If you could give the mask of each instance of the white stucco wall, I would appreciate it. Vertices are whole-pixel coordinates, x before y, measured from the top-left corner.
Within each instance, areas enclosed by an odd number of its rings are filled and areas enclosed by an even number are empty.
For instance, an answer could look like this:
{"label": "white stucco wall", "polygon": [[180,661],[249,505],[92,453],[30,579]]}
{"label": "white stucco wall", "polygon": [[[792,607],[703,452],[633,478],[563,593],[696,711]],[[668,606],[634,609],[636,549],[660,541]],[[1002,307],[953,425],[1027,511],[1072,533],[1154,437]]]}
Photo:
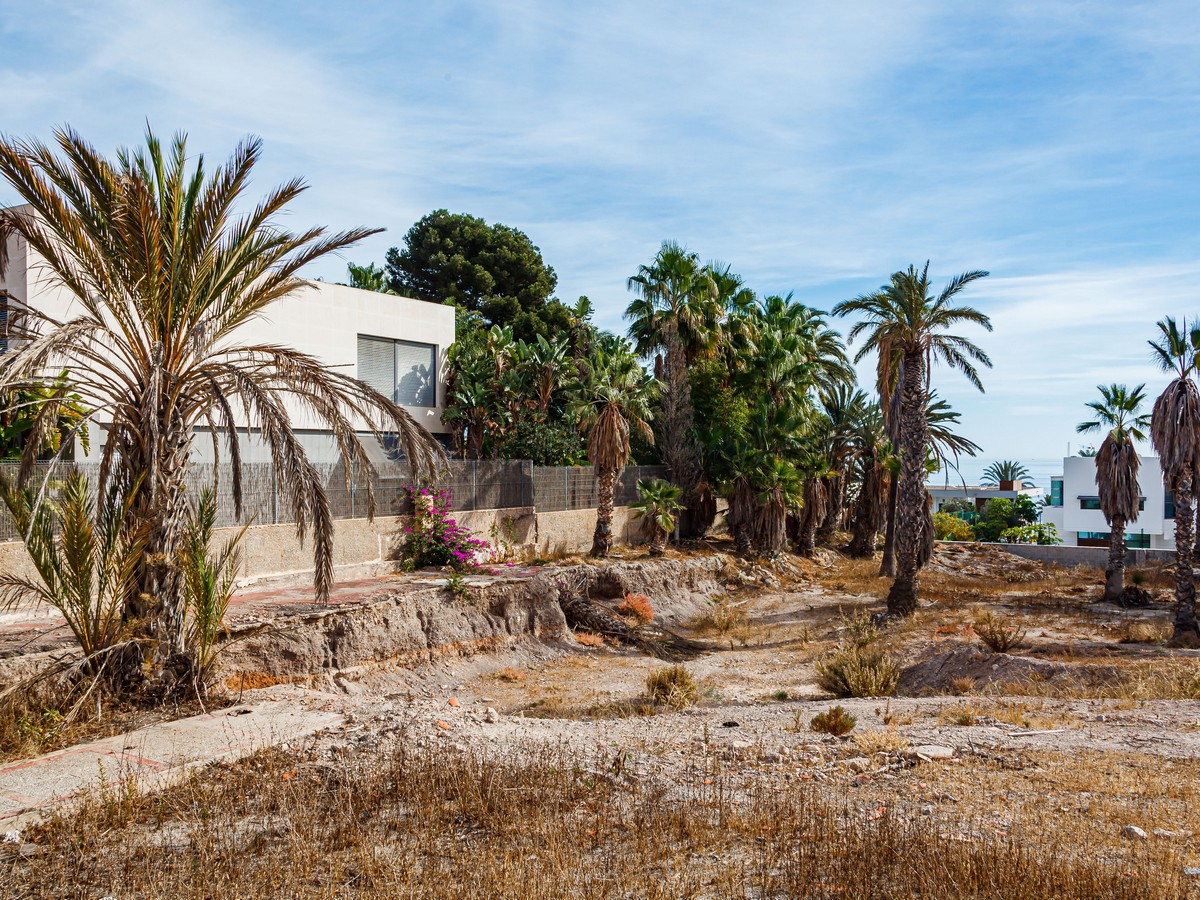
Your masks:
{"label": "white stucco wall", "polygon": [[[1098,490],[1094,457],[1064,457],[1063,464],[1063,506],[1043,509],[1043,520],[1055,522],[1066,544],[1074,545],[1079,532],[1109,532],[1109,526],[1102,511],[1081,509],[1079,498],[1097,496]],[[1127,524],[1126,531],[1130,534],[1146,533],[1150,536],[1152,549],[1174,549],[1174,520],[1164,518],[1165,489],[1158,457],[1142,456],[1138,480],[1141,492],[1145,499],[1144,507],[1136,520]]]}

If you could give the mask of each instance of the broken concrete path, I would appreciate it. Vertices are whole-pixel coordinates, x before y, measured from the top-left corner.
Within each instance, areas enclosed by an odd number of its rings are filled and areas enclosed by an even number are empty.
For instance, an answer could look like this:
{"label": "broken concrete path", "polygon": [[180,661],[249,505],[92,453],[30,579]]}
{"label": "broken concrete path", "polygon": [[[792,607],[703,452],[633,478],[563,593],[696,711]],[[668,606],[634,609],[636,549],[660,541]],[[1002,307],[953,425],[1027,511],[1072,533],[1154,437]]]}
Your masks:
{"label": "broken concrete path", "polygon": [[212,713],[145,727],[123,735],[68,748],[39,757],[0,765],[0,831],[15,828],[42,815],[52,807],[99,783],[134,783],[139,789],[158,788],[183,777],[191,768],[222,760],[237,759],[264,748],[297,740],[342,723],[342,714],[334,709],[335,696],[312,691],[278,688],[263,692],[255,699]]}

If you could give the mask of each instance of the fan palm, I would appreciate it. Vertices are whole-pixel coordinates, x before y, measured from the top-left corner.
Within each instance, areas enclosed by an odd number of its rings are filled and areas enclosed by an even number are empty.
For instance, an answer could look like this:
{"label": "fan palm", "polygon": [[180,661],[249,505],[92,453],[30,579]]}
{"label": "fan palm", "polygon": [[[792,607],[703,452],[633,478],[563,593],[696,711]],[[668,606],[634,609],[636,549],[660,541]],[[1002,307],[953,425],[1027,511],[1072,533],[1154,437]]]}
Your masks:
{"label": "fan palm", "polygon": [[1024,465],[1017,461],[1011,460],[1002,460],[991,463],[984,471],[980,483],[985,486],[999,486],[1001,482],[1008,481],[1024,480],[1030,477],[1028,470]]}
{"label": "fan palm", "polygon": [[954,300],[968,285],[988,275],[984,271],[970,271],[954,277],[936,297],[930,296],[929,263],[920,272],[912,265],[905,271],[894,273],[889,284],[876,292],[837,304],[834,315],[862,315],[849,332],[849,341],[861,334],[867,335],[855,361],[876,350],[882,363],[899,356],[903,363],[903,380],[900,389],[900,438],[901,462],[896,525],[897,573],[888,597],[888,614],[906,616],[915,610],[919,594],[919,558],[926,510],[925,471],[928,431],[925,415],[931,364],[939,360],[960,371],[978,390],[984,390],[974,363],[991,366],[987,355],[969,339],[944,332],[963,321],[992,330],[989,318],[979,310],[954,304]]}
{"label": "fan palm", "polygon": [[650,556],[663,556],[667,537],[675,527],[677,512],[684,508],[680,500],[682,492],[680,488],[662,479],[641,479],[637,485],[638,501],[630,505],[636,517],[645,517],[651,536],[649,550]]}
{"label": "fan palm", "polygon": [[631,353],[623,352],[610,353],[598,348],[591,358],[583,361],[584,377],[573,407],[582,428],[588,435],[588,457],[594,468],[598,493],[597,518],[591,555],[599,558],[606,557],[611,547],[611,526],[616,481],[631,455],[630,436],[634,428],[653,444],[653,434],[648,423],[651,417],[650,408],[654,385]]}
{"label": "fan palm", "polygon": [[1163,370],[1171,372],[1174,378],[1156,400],[1151,413],[1150,433],[1152,445],[1159,455],[1165,481],[1175,498],[1175,555],[1176,597],[1173,628],[1173,641],[1194,644],[1200,640],[1200,626],[1197,622],[1193,562],[1195,474],[1200,461],[1200,394],[1193,380],[1200,346],[1200,323],[1177,322],[1168,317],[1158,323],[1159,338],[1150,342],[1154,358]]}
{"label": "fan palm", "polygon": [[[202,157],[188,158],[184,135],[166,147],[150,132],[145,147],[106,159],[72,130],[55,133],[60,156],[39,141],[0,140],[0,171],[28,205],[0,211],[0,247],[10,235],[19,236],[44,262],[45,271],[73,299],[73,317],[60,321],[35,309],[21,308],[20,343],[0,360],[0,393],[24,388],[47,371],[68,370],[71,389],[85,406],[111,415],[101,466],[100,493],[114,486],[131,500],[125,527],[143,536],[145,550],[125,603],[125,617],[144,623],[157,671],[183,649],[185,608],[178,559],[190,504],[185,483],[196,428],[209,428],[218,458],[222,438],[232,467],[232,494],[240,515],[242,497],[238,429],[254,428],[270,452],[279,495],[291,508],[300,534],[313,534],[317,596],[326,598],[332,581],[333,519],[322,478],[297,437],[284,399],[331,430],[349,470],[371,473],[374,467],[358,435],[395,432],[415,469],[429,473],[441,457],[435,441],[401,407],[366,384],[288,346],[241,341],[239,328],[306,284],[296,274],[306,265],[374,233],[370,228],[331,233],[317,226],[295,234],[280,226],[279,215],[306,187],[293,179],[250,205],[245,196],[262,144],[257,138],[244,141],[226,163],[210,173]],[[29,445],[24,460],[31,464],[38,447]]]}
{"label": "fan palm", "polygon": [[1134,441],[1144,441],[1150,424],[1150,415],[1138,413],[1145,398],[1144,383],[1130,390],[1123,384],[1097,385],[1102,399],[1085,404],[1094,412],[1094,418],[1079,424],[1076,429],[1077,433],[1107,432],[1096,456],[1096,476],[1100,506],[1110,527],[1109,557],[1104,598],[1107,602],[1118,602],[1123,594],[1126,550],[1125,534],[1127,525],[1138,518],[1141,496],[1138,480],[1140,461],[1134,446]]}

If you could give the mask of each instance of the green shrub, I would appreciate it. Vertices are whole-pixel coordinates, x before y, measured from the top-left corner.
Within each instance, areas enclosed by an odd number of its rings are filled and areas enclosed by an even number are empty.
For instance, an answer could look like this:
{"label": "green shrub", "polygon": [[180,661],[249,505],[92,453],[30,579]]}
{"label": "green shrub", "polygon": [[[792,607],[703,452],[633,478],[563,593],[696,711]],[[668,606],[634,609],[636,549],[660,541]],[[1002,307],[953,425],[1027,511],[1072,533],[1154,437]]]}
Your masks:
{"label": "green shrub", "polygon": [[815,716],[810,724],[811,731],[830,734],[837,736],[844,736],[854,729],[857,723],[856,718],[850,714],[839,704],[827,711]]}
{"label": "green shrub", "polygon": [[862,646],[843,647],[815,664],[820,687],[837,697],[872,697],[889,696],[894,693],[898,683],[900,672],[898,663],[890,654],[883,650]]}
{"label": "green shrub", "polygon": [[1000,542],[1010,543],[1049,545],[1058,545],[1062,543],[1055,526],[1051,523],[1038,523],[1011,527],[1006,529],[1000,533],[998,537]]}
{"label": "green shrub", "polygon": [[975,537],[974,529],[965,521],[957,516],[943,512],[938,512],[933,515],[935,535],[936,540],[961,541],[973,541]]}

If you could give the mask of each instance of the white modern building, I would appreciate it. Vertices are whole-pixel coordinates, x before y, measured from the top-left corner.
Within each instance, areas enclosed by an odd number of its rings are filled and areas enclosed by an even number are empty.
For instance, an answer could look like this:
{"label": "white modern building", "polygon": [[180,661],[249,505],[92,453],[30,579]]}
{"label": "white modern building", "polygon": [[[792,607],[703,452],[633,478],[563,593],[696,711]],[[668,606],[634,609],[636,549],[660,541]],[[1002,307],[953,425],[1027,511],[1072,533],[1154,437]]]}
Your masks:
{"label": "white modern building", "polygon": [[[1052,478],[1048,504],[1043,510],[1043,521],[1053,523],[1066,546],[1108,546],[1110,529],[1100,508],[1094,457],[1064,457],[1063,474]],[[1158,457],[1145,456],[1140,459],[1139,484],[1142,496],[1140,512],[1136,521],[1128,523],[1126,529],[1127,546],[1132,549],[1174,549],[1174,505],[1171,493],[1165,489]]]}
{"label": "white modern building", "polygon": [[[446,352],[455,339],[455,311],[453,307],[322,282],[310,282],[295,293],[267,307],[261,317],[240,327],[238,343],[270,343],[288,346],[318,358],[328,366],[364,380],[399,403],[427,430],[446,441],[448,431],[440,420],[446,404]],[[7,266],[0,278],[0,350],[8,349],[5,309],[7,295],[61,321],[72,318],[74,302],[69,292],[55,283],[48,269],[32,249],[16,238],[9,241]],[[313,462],[334,462],[339,458],[332,437],[293,402],[288,408],[300,439]],[[105,421],[104,410],[96,410],[89,457],[77,455],[76,459],[100,458]],[[269,461],[264,446],[251,436],[242,449],[245,462]],[[212,442],[206,439],[195,442],[195,452],[200,456],[212,454]]]}

